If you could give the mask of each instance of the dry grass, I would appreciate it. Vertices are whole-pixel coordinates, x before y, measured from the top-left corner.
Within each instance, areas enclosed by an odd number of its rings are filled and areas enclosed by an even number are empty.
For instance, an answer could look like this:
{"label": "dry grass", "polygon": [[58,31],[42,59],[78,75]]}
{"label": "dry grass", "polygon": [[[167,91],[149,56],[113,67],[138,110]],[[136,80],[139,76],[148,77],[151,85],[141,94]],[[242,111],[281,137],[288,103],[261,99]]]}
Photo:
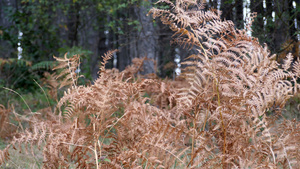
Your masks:
{"label": "dry grass", "polygon": [[9,148],[10,156],[10,160],[9,160],[4,164],[2,165],[3,169],[37,169],[42,168],[43,156],[42,151],[41,151],[36,148],[34,148],[34,155],[29,155],[24,153],[20,153],[19,150],[14,150],[12,147],[10,150]]}

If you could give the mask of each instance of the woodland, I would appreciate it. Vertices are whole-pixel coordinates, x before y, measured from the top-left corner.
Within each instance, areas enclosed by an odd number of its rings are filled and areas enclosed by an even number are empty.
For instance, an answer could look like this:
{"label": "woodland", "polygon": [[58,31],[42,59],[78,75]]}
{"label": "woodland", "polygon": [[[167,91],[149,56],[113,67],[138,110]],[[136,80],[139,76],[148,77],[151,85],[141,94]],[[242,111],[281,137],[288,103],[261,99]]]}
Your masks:
{"label": "woodland", "polygon": [[300,2],[291,0],[98,0],[0,0],[0,167],[5,169],[16,168],[131,168],[175,168],[299,168],[300,164],[300,79],[299,41],[300,37]]}

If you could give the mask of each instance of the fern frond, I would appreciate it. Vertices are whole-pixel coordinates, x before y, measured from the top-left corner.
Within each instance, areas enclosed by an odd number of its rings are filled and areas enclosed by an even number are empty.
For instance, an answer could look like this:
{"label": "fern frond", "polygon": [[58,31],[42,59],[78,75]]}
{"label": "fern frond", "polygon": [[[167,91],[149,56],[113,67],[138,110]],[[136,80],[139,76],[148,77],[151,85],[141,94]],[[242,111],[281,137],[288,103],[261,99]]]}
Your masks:
{"label": "fern frond", "polygon": [[0,104],[0,134],[2,132],[4,125],[8,117],[8,111],[4,106]]}
{"label": "fern frond", "polygon": [[0,58],[0,69],[2,69],[5,64],[9,66],[10,67],[14,65],[21,66],[31,66],[32,64],[32,62],[22,59],[12,58],[6,59]]}
{"label": "fern frond", "polygon": [[9,157],[10,155],[8,150],[10,147],[10,145],[8,145],[4,150],[0,150],[0,166],[4,164],[6,164],[4,163],[10,159]]}
{"label": "fern frond", "polygon": [[283,69],[286,71],[290,68],[293,60],[293,57],[291,53],[289,53],[286,57],[285,61],[284,59]]}
{"label": "fern frond", "polygon": [[65,86],[76,86],[77,84],[77,80],[79,77],[76,72],[76,70],[80,67],[78,67],[80,64],[79,59],[80,61],[80,56],[78,55],[74,55],[73,57],[69,58],[67,58],[67,52],[64,56],[64,58],[60,58],[53,56],[58,62],[59,62],[57,66],[52,69],[54,70],[63,69],[60,73],[55,76],[56,79],[63,78],[59,88],[61,88]]}
{"label": "fern frond", "polygon": [[105,72],[105,65],[106,65],[108,60],[109,60],[113,57],[114,53],[115,53],[119,50],[116,49],[115,50],[111,50],[104,54],[104,56],[102,56],[103,61],[101,62],[100,71],[98,74],[102,74],[100,73]]}
{"label": "fern frond", "polygon": [[293,71],[295,74],[295,75],[299,77],[300,75],[300,61],[299,56],[295,62],[294,62],[292,66],[293,66]]}
{"label": "fern frond", "polygon": [[51,61],[43,61],[38,63],[37,63],[32,66],[31,69],[32,70],[34,71],[42,69],[48,70],[52,70],[56,65],[55,66],[55,62]]}
{"label": "fern frond", "polygon": [[44,75],[45,78],[42,78],[43,83],[48,89],[49,87],[49,89],[48,93],[50,97],[57,101],[58,100],[57,96],[58,98],[58,93],[57,91],[60,85],[55,76],[57,75],[55,74],[56,73],[52,74],[51,74],[47,72],[45,72]]}

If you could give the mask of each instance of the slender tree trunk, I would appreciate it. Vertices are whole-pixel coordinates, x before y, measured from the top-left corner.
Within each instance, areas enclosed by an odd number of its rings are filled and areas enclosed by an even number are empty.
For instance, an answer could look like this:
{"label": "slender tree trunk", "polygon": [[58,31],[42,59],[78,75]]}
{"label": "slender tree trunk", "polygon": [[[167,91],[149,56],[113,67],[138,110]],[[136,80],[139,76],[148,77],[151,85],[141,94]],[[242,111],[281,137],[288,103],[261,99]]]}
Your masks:
{"label": "slender tree trunk", "polygon": [[148,12],[149,9],[151,8],[152,0],[147,0],[149,1],[142,1],[140,7],[134,9],[139,22],[140,22],[141,28],[141,32],[139,32],[137,39],[137,44],[138,48],[137,52],[139,57],[146,57],[149,59],[154,60],[152,61],[149,60],[144,62],[144,74],[154,73],[156,72],[154,63],[152,62],[157,60],[157,52],[156,48],[157,44],[157,39],[155,27],[154,27],[151,16],[146,16]]}
{"label": "slender tree trunk", "polygon": [[265,32],[266,32],[265,35],[264,39],[266,40],[265,43],[267,43],[267,44],[273,54],[275,51],[275,46],[274,42],[275,36],[274,30],[275,28],[275,24],[273,20],[272,13],[274,10],[274,1],[272,0],[267,0],[266,3],[266,10],[265,15],[264,15],[266,19]]}
{"label": "slender tree trunk", "polygon": [[297,18],[297,16],[295,10],[293,6],[293,0],[289,0],[288,8],[290,19],[289,17],[289,22],[290,34],[291,38],[294,42],[298,42],[297,33],[296,35],[297,30],[295,26],[295,21]]}
{"label": "slender tree trunk", "polygon": [[288,4],[287,0],[277,0],[275,4],[275,13],[276,17],[275,24],[275,48],[278,53],[281,49],[281,45],[290,38],[289,35],[289,19],[287,13],[288,15]]}
{"label": "slender tree trunk", "polygon": [[[300,30],[300,11],[297,10],[296,18],[297,20],[297,29]],[[300,7],[300,0],[296,0],[295,3],[296,1],[296,9],[299,9]]]}
{"label": "slender tree trunk", "polygon": [[69,47],[78,46],[78,36],[77,38],[79,24],[80,20],[80,16],[79,12],[80,8],[79,4],[76,1],[74,4],[73,0],[70,0],[69,2],[71,7],[70,8],[68,14],[68,22],[67,20],[68,33]]}
{"label": "slender tree trunk", "polygon": [[221,0],[221,5],[220,9],[222,12],[222,18],[226,19],[227,20],[232,20],[233,22],[233,10],[234,4],[232,4],[231,0]]}
{"label": "slender tree trunk", "polygon": [[159,76],[164,77],[168,76],[171,77],[173,73],[176,66],[174,62],[175,54],[175,45],[170,45],[171,38],[173,33],[169,28],[165,27],[162,23],[158,22],[159,28],[159,38],[157,47],[159,52],[158,64]]}
{"label": "slender tree trunk", "polygon": [[[13,23],[8,19],[6,18],[9,18],[6,13],[4,9],[6,8],[4,7],[17,7],[16,1],[14,0],[8,0],[6,1],[0,0],[0,27],[2,27],[4,29],[9,27],[13,25]],[[0,58],[8,58],[12,56],[12,55],[16,55],[16,53],[17,47],[15,47],[16,44],[9,43],[8,41],[1,38],[0,39]],[[1,30],[0,28],[0,36],[4,35],[5,34],[4,30]],[[14,34],[17,34],[17,32],[14,32]]]}
{"label": "slender tree trunk", "polygon": [[211,8],[217,9],[218,5],[218,0],[209,0],[209,2],[207,4],[208,7]]}
{"label": "slender tree trunk", "polygon": [[297,13],[295,12],[296,10],[293,6],[293,0],[289,0],[288,5],[289,17],[290,15],[289,20],[289,29],[291,40],[290,45],[292,45],[292,51],[290,51],[294,56],[298,57],[299,53],[299,46],[297,34],[297,29],[295,23],[295,22],[297,19]]}
{"label": "slender tree trunk", "polygon": [[236,0],[236,9],[235,7],[236,11],[235,9],[236,13],[236,20],[235,18],[236,27],[239,29],[243,29],[244,27],[243,12],[243,1],[241,0]]}
{"label": "slender tree trunk", "polygon": [[90,67],[91,71],[92,77],[94,79],[96,79],[98,76],[97,72],[98,73],[100,65],[101,60],[102,62],[102,57],[100,56],[103,56],[106,51],[107,53],[107,49],[105,44],[106,38],[104,33],[104,29],[103,28],[99,28],[101,29],[98,32],[98,38],[96,39],[95,40],[99,41],[97,42],[97,46],[95,54],[92,55],[90,61]]}
{"label": "slender tree trunk", "polygon": [[263,20],[264,15],[263,0],[251,0],[250,3],[250,8],[251,12],[255,12],[257,13],[257,17],[256,17],[254,22],[252,26],[253,32],[252,36],[259,38],[260,42],[263,43],[264,43],[265,38],[264,35],[264,18]]}
{"label": "slender tree trunk", "polygon": [[[131,60],[129,56],[129,41],[130,31],[132,34],[131,27],[127,23],[123,23],[123,29],[125,33],[123,35],[119,35],[118,37],[118,41],[119,45],[118,44],[119,52],[117,56],[117,67],[120,71],[124,70]],[[129,10],[124,11],[123,14],[126,18],[130,18],[132,15],[132,7],[130,7]]]}
{"label": "slender tree trunk", "polygon": [[[117,68],[121,71],[123,71],[131,62],[132,57],[134,57],[131,52],[130,50],[133,46],[133,48],[137,48],[135,44],[133,45],[131,44],[135,43],[135,39],[134,39],[136,35],[136,31],[132,25],[128,25],[128,23],[124,22],[122,24],[124,34],[119,34],[116,38],[118,44],[117,45],[117,46],[119,50],[117,57]],[[134,7],[130,5],[128,9],[121,12],[119,18],[125,19],[123,18],[125,18],[129,20],[136,20],[136,18],[134,14]]]}

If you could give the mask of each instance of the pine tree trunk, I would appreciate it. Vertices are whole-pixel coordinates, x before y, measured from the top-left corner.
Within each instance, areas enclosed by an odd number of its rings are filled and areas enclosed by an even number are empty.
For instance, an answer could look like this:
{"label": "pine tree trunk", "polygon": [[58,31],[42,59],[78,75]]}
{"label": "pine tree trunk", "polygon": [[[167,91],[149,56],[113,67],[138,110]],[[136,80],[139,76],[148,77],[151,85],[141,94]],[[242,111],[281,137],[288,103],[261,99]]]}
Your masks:
{"label": "pine tree trunk", "polygon": [[297,16],[295,10],[293,6],[293,0],[289,0],[288,9],[290,18],[289,19],[290,34],[291,38],[294,42],[298,42],[297,33],[296,35],[297,30],[295,26],[295,21],[297,18]]}
{"label": "pine tree trunk", "polygon": [[274,10],[274,6],[272,1],[266,1],[266,11],[264,17],[265,15],[266,20],[265,31],[266,31],[265,36],[265,44],[266,42],[272,53],[276,52],[275,51],[275,45],[274,43],[275,35],[274,31],[275,27],[272,15],[272,13]]}
{"label": "pine tree trunk", "polygon": [[257,17],[256,17],[254,22],[252,26],[253,32],[252,36],[259,38],[260,42],[264,43],[265,38],[264,33],[265,32],[264,25],[264,21],[263,17],[264,15],[263,0],[251,0],[250,3],[250,9],[252,13],[255,12],[257,13]]}
{"label": "pine tree trunk", "polygon": [[68,33],[69,47],[78,46],[78,28],[80,23],[79,18],[80,17],[79,13],[80,7],[78,3],[76,1],[74,4],[73,0],[70,0],[69,3],[71,7],[70,8],[68,12],[67,21]]}
{"label": "pine tree trunk", "polygon": [[289,29],[289,25],[288,6],[288,1],[286,0],[278,0],[275,4],[275,13],[276,17],[275,24],[275,37],[274,41],[275,45],[275,49],[279,55],[282,49],[282,44],[288,40],[289,40],[290,36]]}
{"label": "pine tree trunk", "polygon": [[134,9],[136,15],[139,22],[140,22],[141,28],[141,33],[140,31],[137,37],[137,53],[138,57],[146,57],[154,61],[145,61],[144,66],[144,70],[143,74],[155,73],[156,72],[154,62],[152,62],[157,60],[157,48],[156,50],[157,42],[157,37],[155,28],[153,24],[152,17],[150,16],[146,16],[149,10],[152,6],[152,0],[148,0],[150,1],[143,1],[139,7]]}
{"label": "pine tree trunk", "polygon": [[239,29],[243,29],[244,27],[243,12],[243,1],[241,0],[236,0],[236,11],[235,9],[236,13],[236,20],[235,18],[236,27]]}
{"label": "pine tree trunk", "polygon": [[218,0],[209,0],[209,2],[207,4],[208,7],[211,8],[217,9],[218,5]]}
{"label": "pine tree trunk", "polygon": [[231,2],[231,0],[221,0],[221,4],[220,9],[222,12],[222,16],[221,16],[222,18],[228,20],[232,20],[233,22],[233,9],[234,5]]}

